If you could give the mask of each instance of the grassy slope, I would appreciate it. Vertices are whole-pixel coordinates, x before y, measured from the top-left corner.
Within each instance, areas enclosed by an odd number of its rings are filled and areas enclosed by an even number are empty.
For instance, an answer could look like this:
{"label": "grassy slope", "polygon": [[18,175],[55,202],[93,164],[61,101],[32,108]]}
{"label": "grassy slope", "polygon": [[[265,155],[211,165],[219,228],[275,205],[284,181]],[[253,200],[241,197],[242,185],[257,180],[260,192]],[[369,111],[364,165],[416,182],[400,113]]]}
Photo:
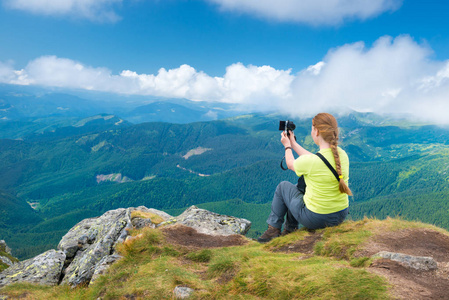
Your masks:
{"label": "grassy slope", "polygon": [[174,286],[187,286],[195,290],[195,299],[385,299],[389,299],[388,286],[384,279],[370,273],[365,268],[371,263],[369,258],[353,258],[354,252],[377,233],[417,227],[433,228],[448,235],[446,231],[420,223],[413,223],[395,219],[381,221],[370,219],[359,221],[348,221],[337,227],[322,229],[323,239],[315,245],[314,255],[304,256],[299,253],[283,253],[276,250],[306,237],[309,233],[305,231],[298,231],[287,236],[276,239],[265,245],[250,241],[248,245],[201,250],[190,250],[167,243],[159,230],[148,228],[132,232],[133,236],[142,233],[143,237],[118,246],[118,251],[125,257],[112,266],[109,272],[88,288],[71,289],[67,286],[45,287],[26,284],[15,285],[0,289],[0,293],[15,297],[26,295],[27,299],[115,299],[123,298],[144,299],[171,299]]}

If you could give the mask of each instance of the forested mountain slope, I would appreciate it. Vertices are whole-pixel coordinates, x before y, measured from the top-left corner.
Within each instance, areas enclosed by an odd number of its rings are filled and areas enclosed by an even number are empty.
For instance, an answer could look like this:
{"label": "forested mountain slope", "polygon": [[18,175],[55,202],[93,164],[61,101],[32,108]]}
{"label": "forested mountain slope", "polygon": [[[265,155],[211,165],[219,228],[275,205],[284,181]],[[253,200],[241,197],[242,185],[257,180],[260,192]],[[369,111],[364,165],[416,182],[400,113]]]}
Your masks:
{"label": "forested mountain slope", "polygon": [[[59,232],[68,229],[80,220],[115,208],[143,205],[165,210],[173,214],[193,204],[216,211],[250,219],[253,223],[252,236],[265,229],[264,222],[275,187],[282,180],[296,181],[295,174],[281,170],[279,164],[284,153],[278,129],[278,121],[287,117],[276,115],[257,115],[253,114],[216,121],[185,124],[155,123],[129,124],[116,117],[89,118],[41,135],[32,134],[20,140],[0,139],[0,189],[24,202],[35,203],[37,218],[31,226],[5,229],[4,237],[19,257],[30,256],[25,245],[30,244],[35,247],[50,248],[60,237]],[[355,196],[351,198],[351,217],[359,218],[366,214],[380,217],[402,215],[407,218],[423,220],[445,227],[449,214],[438,210],[439,203],[447,202],[449,157],[448,153],[449,129],[430,125],[423,126],[403,122],[400,127],[392,123],[379,125],[379,117],[355,113],[338,118],[341,131],[341,146],[347,151],[351,161],[350,184]],[[310,136],[310,119],[294,120],[297,126],[295,133],[299,142],[312,152],[318,151]],[[423,210],[417,208],[417,201],[423,205],[429,202],[424,220]]]}

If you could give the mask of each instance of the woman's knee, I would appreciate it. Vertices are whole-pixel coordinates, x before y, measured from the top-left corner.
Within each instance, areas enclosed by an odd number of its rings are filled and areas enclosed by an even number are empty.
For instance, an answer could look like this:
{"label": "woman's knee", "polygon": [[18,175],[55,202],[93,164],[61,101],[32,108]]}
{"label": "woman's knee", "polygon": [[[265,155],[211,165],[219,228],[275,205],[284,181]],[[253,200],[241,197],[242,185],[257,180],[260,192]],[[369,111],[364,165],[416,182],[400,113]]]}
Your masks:
{"label": "woman's knee", "polygon": [[292,183],[288,181],[283,181],[279,183],[277,187],[277,189],[285,189],[285,188],[290,186],[291,184],[292,186]]}
{"label": "woman's knee", "polygon": [[284,192],[286,188],[289,183],[291,184],[291,183],[287,181],[283,181],[279,183],[276,188],[275,194],[279,195],[279,196],[283,195],[283,190]]}

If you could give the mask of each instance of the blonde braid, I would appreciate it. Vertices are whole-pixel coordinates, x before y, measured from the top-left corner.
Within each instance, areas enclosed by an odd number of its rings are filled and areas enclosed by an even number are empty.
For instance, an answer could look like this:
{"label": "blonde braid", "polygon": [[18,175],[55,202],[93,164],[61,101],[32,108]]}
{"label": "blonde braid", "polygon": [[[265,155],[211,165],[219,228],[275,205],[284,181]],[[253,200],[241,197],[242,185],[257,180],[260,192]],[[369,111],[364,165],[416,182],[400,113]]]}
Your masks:
{"label": "blonde braid", "polygon": [[321,113],[316,115],[312,122],[314,127],[317,128],[324,140],[330,144],[332,152],[334,157],[336,168],[337,173],[339,176],[339,189],[341,193],[345,193],[352,196],[352,192],[347,185],[342,176],[341,163],[338,151],[338,125],[336,119],[332,115],[325,113]]}

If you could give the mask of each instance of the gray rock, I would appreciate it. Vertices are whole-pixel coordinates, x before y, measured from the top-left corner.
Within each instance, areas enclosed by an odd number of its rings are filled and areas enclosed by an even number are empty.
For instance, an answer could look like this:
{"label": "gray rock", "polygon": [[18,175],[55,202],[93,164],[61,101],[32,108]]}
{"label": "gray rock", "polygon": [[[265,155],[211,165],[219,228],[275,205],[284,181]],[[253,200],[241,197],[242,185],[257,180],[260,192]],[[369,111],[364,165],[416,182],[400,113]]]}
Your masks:
{"label": "gray rock", "polygon": [[134,218],[132,220],[132,224],[135,229],[140,229],[146,227],[156,228],[156,225],[150,220],[152,219]]}
{"label": "gray rock", "polygon": [[96,281],[101,275],[105,274],[111,265],[121,258],[123,257],[117,254],[107,256],[103,257],[97,265],[95,269],[94,273],[90,281],[90,283],[92,283]]}
{"label": "gray rock", "polygon": [[[151,218],[133,217],[132,220],[132,224],[135,229],[140,229],[148,226],[152,228],[156,228],[156,226],[160,223],[153,219],[153,221]],[[147,208],[143,206],[140,206],[136,208],[130,208],[131,213],[135,211],[143,212],[145,214],[156,215],[163,221],[168,220],[166,219],[172,218],[172,216],[162,211],[150,208],[150,209]]]}
{"label": "gray rock", "polygon": [[42,254],[33,258],[17,263],[0,273],[0,287],[13,283],[21,282],[34,283],[45,285],[57,285],[59,281],[61,272],[63,267],[66,256],[62,251],[50,250]]}
{"label": "gray rock", "polygon": [[[80,284],[88,284],[94,275],[98,278],[116,258],[113,254],[118,243],[125,241],[128,234],[128,229],[133,228],[131,217],[131,213],[135,211],[157,215],[163,220],[170,218],[171,216],[161,211],[140,206],[136,208],[131,207],[126,209],[122,208],[109,211],[99,217],[95,218],[86,219],[80,222],[71,229],[60,241],[58,248],[66,254],[68,267],[64,271],[62,284],[68,284],[74,287]],[[149,225],[155,227],[151,219],[137,218],[137,226],[145,226]]]}
{"label": "gray rock", "polygon": [[84,245],[79,243],[85,235],[87,240],[94,241],[98,232],[96,224],[98,223],[98,218],[91,218],[89,219],[85,219],[81,221],[69,230],[69,232],[65,235],[63,237],[59,243],[58,249],[62,250],[66,255],[68,259],[73,258],[76,254],[79,249],[83,248]]}
{"label": "gray rock", "polygon": [[4,256],[0,256],[0,262],[2,262],[8,266],[12,266],[14,264],[8,257]]}
{"label": "gray rock", "polygon": [[191,227],[204,234],[213,235],[226,235],[240,234],[245,235],[250,228],[251,222],[245,219],[214,213],[204,209],[201,209],[195,206],[192,206],[175,218],[171,218],[159,225],[164,226],[175,224],[180,224]]}
{"label": "gray rock", "polygon": [[177,299],[188,299],[193,294],[194,290],[188,287],[176,286],[173,292],[174,294],[174,298]]}
{"label": "gray rock", "polygon": [[124,208],[109,211],[97,218],[83,220],[70,230],[62,239],[58,246],[59,249],[67,253],[68,258],[74,257],[72,261],[65,271],[64,277],[62,281],[63,284],[68,284],[74,287],[80,284],[89,284],[97,266],[104,257],[111,255],[114,251],[114,247],[120,237],[127,234],[125,228],[129,227],[131,222],[129,209],[122,209]]}
{"label": "gray rock", "polygon": [[384,251],[381,251],[373,256],[374,258],[379,257],[392,260],[397,262],[406,267],[411,268],[418,270],[425,271],[434,270],[438,268],[437,262],[431,257],[413,256],[400,253],[396,253]]}
{"label": "gray rock", "polygon": [[0,295],[0,300],[6,300],[10,298],[6,295]]}
{"label": "gray rock", "polygon": [[0,240],[0,251],[6,252],[7,253],[11,255],[11,249],[9,248],[4,240]]}
{"label": "gray rock", "polygon": [[18,262],[18,259],[12,256],[11,253],[11,249],[9,248],[4,240],[0,240],[0,263],[9,267]]}

